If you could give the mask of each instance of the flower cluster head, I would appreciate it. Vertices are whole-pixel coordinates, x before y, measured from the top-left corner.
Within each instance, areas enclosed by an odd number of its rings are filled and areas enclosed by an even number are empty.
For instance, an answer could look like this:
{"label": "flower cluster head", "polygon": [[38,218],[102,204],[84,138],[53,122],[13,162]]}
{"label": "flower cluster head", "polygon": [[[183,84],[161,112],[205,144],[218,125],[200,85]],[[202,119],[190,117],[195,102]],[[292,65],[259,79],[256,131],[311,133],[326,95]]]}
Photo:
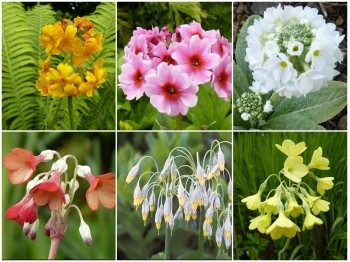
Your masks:
{"label": "flower cluster head", "polygon": [[[39,72],[39,78],[36,83],[36,88],[40,91],[43,96],[52,96],[56,97],[75,96],[85,94],[91,97],[94,90],[104,83],[107,73],[103,66],[104,61],[101,57],[91,65],[90,59],[92,59],[94,54],[102,51],[102,42],[103,36],[101,32],[93,33],[94,24],[86,18],[77,17],[72,21],[65,18],[63,22],[58,22],[53,25],[49,24],[42,27],[42,34],[40,38],[40,45],[44,47],[48,57],[44,60],[40,60],[39,62],[42,69]],[[64,60],[56,66],[51,67],[51,63],[52,56],[64,54]],[[86,62],[90,66],[85,65]]]}
{"label": "flower cluster head", "polygon": [[[86,200],[90,209],[94,211],[98,209],[100,204],[107,208],[115,208],[115,175],[111,173],[97,176],[93,176],[89,167],[78,165],[77,159],[72,155],[68,155],[61,157],[58,152],[51,150],[46,150],[36,156],[30,151],[20,148],[14,148],[12,152],[6,155],[4,159],[4,166],[9,170],[8,177],[9,181],[13,184],[22,184],[27,183],[26,192],[22,200],[8,209],[5,214],[8,219],[16,221],[19,225],[23,227],[23,233],[29,236],[33,241],[36,237],[36,234],[39,227],[38,208],[46,206],[51,210],[52,215],[45,227],[45,232],[51,239],[63,239],[67,228],[67,219],[71,208],[75,208],[78,212],[81,220],[81,226],[79,230],[85,243],[91,246],[92,242],[89,226],[85,223],[78,207],[73,204],[74,196],[79,187],[77,176],[83,177],[90,183],[90,187],[86,193]],[[52,161],[56,155],[57,159],[52,165],[51,170],[37,175],[33,178],[36,171],[36,166],[43,162]],[[67,160],[72,158],[75,164],[74,175],[72,179],[68,182],[68,169]]]}
{"label": "flower cluster head", "polygon": [[198,98],[196,94],[199,89],[198,85],[211,81],[218,96],[226,100],[232,95],[232,53],[231,49],[232,45],[227,39],[221,36],[219,30],[213,30],[207,31],[203,30],[200,23],[193,21],[190,25],[186,24],[177,27],[175,33],[171,34],[165,25],[161,30],[156,26],[149,30],[138,27],[134,31],[129,43],[125,48],[124,64],[121,67],[122,73],[119,77],[120,85],[128,100],[138,99],[145,94],[150,98],[150,102],[160,112],[165,113],[171,116],[175,116],[179,114],[186,115],[190,107],[194,107],[197,103]]}
{"label": "flower cluster head", "polygon": [[[222,144],[230,142],[219,142],[215,140],[211,145],[211,149],[206,152],[201,163],[198,152],[195,161],[188,150],[183,147],[175,147],[169,154],[165,162],[162,170],[158,170],[158,166],[155,160],[150,156],[145,156],[132,168],[127,177],[126,182],[129,185],[136,177],[140,169],[141,162],[146,158],[150,158],[155,162],[156,172],[148,171],[140,175],[134,191],[134,204],[137,210],[140,205],[142,206],[141,211],[145,225],[150,212],[155,213],[154,218],[155,225],[159,232],[163,222],[172,231],[176,221],[186,221],[186,226],[192,220],[197,224],[202,227],[203,236],[209,240],[213,238],[213,234],[215,231],[215,240],[219,248],[224,242],[227,249],[231,246],[232,226],[232,180],[229,172],[225,167],[225,158],[221,148]],[[222,176],[229,179],[228,187],[228,191],[225,195]],[[141,187],[140,182],[143,175],[148,175],[149,178],[145,184]],[[204,223],[195,222],[201,220],[200,216],[202,216]]]}
{"label": "flower cluster head", "polygon": [[[296,144],[290,140],[284,140],[281,146],[276,143],[276,147],[287,156],[283,167],[278,174],[272,174],[261,184],[257,193],[241,200],[246,204],[248,209],[253,210],[258,210],[260,215],[250,220],[249,230],[257,229],[262,233],[269,234],[274,241],[284,236],[291,239],[298,232],[311,229],[316,225],[320,225],[324,222],[317,216],[322,212],[328,212],[330,203],[322,198],[327,190],[332,189],[334,177],[327,177],[319,178],[314,173],[317,169],[322,170],[329,170],[329,160],[322,156],[322,148],[320,147],[314,151],[310,163],[306,165],[302,156],[300,156],[307,148],[304,142]],[[271,178],[276,178],[279,183],[279,185],[268,192],[264,201],[262,201],[264,191],[268,191],[267,186]],[[301,180],[307,176],[316,182],[317,192],[313,191],[311,185]],[[302,230],[298,225],[298,221],[303,221]],[[302,220],[297,219],[302,216]]]}
{"label": "flower cluster head", "polygon": [[345,36],[340,36],[339,32],[335,31],[336,27],[334,23],[326,23],[322,16],[318,14],[318,10],[314,8],[297,6],[299,7],[285,6],[282,8],[280,4],[278,7],[268,8],[264,13],[263,18],[254,21],[254,24],[248,28],[246,56],[245,58],[253,72],[254,81],[258,81],[261,87],[260,92],[265,93],[272,91],[276,92],[281,96],[289,98],[293,96],[299,97],[318,90],[325,86],[329,80],[339,73],[334,69],[337,62],[341,62],[343,58],[342,54],[338,46]]}

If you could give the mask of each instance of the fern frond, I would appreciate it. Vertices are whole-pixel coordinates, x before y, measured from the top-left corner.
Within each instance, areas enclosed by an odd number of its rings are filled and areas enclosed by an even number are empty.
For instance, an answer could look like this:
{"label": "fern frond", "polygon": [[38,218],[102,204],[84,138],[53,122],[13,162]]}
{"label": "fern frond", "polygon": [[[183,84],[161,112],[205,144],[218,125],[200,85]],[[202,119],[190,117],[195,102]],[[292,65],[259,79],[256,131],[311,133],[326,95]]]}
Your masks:
{"label": "fern frond", "polygon": [[97,6],[95,11],[89,18],[94,24],[94,28],[98,31],[103,33],[103,38],[102,42],[103,50],[97,57],[104,57],[104,66],[108,73],[115,73],[115,36],[116,32],[115,27],[115,3],[111,2],[104,2]]}
{"label": "fern frond", "polygon": [[115,114],[115,74],[110,74],[107,78],[105,83],[98,90],[94,92],[93,97],[89,98],[90,97],[81,98],[85,101],[80,101],[78,105],[77,109],[82,116],[78,129],[91,130],[97,130],[101,129],[114,130],[116,129]]}
{"label": "fern frond", "polygon": [[37,62],[33,58],[35,53],[31,43],[31,33],[27,21],[27,17],[22,4],[17,2],[3,2],[2,7],[2,95],[3,126],[10,129],[35,129],[35,127],[38,104],[35,97],[36,96],[35,81],[37,74],[35,66]]}

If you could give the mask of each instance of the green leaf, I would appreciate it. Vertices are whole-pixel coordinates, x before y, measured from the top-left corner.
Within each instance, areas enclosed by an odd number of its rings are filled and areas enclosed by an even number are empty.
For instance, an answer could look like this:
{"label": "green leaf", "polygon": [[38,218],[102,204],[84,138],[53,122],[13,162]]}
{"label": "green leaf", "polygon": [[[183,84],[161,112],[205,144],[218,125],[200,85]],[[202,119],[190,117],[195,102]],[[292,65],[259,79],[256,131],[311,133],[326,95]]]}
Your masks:
{"label": "green leaf", "polygon": [[345,107],[347,102],[347,87],[346,83],[333,81],[330,81],[327,86],[316,92],[310,93],[305,97],[293,98],[289,99],[285,98],[280,99],[275,106],[275,110],[271,116],[267,120],[267,124],[262,127],[262,129],[297,130],[321,130],[325,129],[317,124],[324,122],[333,117]]}
{"label": "green leaf", "polygon": [[234,101],[236,101],[243,93],[247,92],[251,92],[249,89],[250,85],[251,87],[251,82],[248,82],[247,77],[238,64],[234,63]]}
{"label": "green leaf", "polygon": [[338,217],[334,222],[332,227],[331,230],[331,235],[332,235],[335,229],[338,224],[343,222],[345,220],[341,217]]}
{"label": "green leaf", "polygon": [[236,51],[235,53],[236,61],[239,66],[242,70],[246,76],[249,83],[251,83],[253,78],[252,79],[252,74],[249,68],[248,64],[245,60],[247,44],[246,39],[248,27],[253,24],[255,19],[259,19],[261,17],[257,15],[252,15],[247,19],[242,28],[238,37],[237,42]]}
{"label": "green leaf", "polygon": [[299,244],[293,251],[289,259],[289,260],[293,260],[297,254],[299,250],[305,246],[304,244]]}

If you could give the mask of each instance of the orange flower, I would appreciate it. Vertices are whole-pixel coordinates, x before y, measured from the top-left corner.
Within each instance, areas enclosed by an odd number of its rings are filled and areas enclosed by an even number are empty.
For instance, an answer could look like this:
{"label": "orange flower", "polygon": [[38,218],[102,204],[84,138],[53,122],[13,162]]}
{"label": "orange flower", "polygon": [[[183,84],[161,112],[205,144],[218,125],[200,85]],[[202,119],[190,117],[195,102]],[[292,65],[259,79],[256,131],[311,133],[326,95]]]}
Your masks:
{"label": "orange flower", "polygon": [[35,222],[37,218],[37,207],[34,203],[32,198],[30,194],[26,194],[22,200],[18,203],[11,207],[6,211],[5,215],[8,219],[16,221],[19,225],[23,226],[24,222],[30,223],[31,224]]}
{"label": "orange flower", "polygon": [[103,58],[100,58],[97,62],[93,64],[93,72],[89,71],[87,73],[86,78],[87,82],[83,82],[80,86],[79,88],[79,92],[80,94],[84,94],[84,93],[91,98],[93,90],[98,88],[101,84],[105,82],[105,77],[107,76],[107,72],[106,71],[103,67],[103,62],[104,62]]}
{"label": "orange flower", "polygon": [[89,206],[94,211],[98,209],[101,203],[105,208],[114,208],[116,204],[115,201],[115,175],[112,173],[109,173],[101,175],[95,177],[90,174],[85,174],[85,178],[89,181],[90,187],[86,193],[86,199]]}
{"label": "orange flower", "polygon": [[80,65],[84,63],[86,59],[90,59],[94,53],[103,51],[102,50],[102,41],[103,35],[101,32],[97,32],[99,33],[96,33],[96,38],[90,38],[86,39],[85,44],[84,46],[80,45],[75,46],[74,50],[72,51],[74,52],[73,59],[73,63],[76,65]]}
{"label": "orange flower", "polygon": [[38,206],[43,206],[48,204],[48,205],[51,210],[55,211],[59,209],[62,203],[66,203],[65,197],[62,189],[60,185],[60,176],[61,174],[59,172],[55,171],[52,175],[48,181],[40,183],[31,189],[29,193],[33,195],[33,199],[34,203]]}
{"label": "orange flower", "polygon": [[30,180],[30,179],[36,170],[36,165],[43,161],[43,157],[39,155],[40,156],[34,156],[32,152],[21,148],[14,148],[11,153],[7,154],[4,158],[4,164],[6,168],[10,171],[8,174],[8,178],[12,184],[21,184],[25,183]]}
{"label": "orange flower", "polygon": [[60,43],[60,44],[59,48],[66,52],[70,52],[74,50],[75,46],[80,45],[78,44],[82,41],[79,38],[75,37],[77,32],[77,28],[73,27],[72,25],[68,25],[65,29],[63,37]]}

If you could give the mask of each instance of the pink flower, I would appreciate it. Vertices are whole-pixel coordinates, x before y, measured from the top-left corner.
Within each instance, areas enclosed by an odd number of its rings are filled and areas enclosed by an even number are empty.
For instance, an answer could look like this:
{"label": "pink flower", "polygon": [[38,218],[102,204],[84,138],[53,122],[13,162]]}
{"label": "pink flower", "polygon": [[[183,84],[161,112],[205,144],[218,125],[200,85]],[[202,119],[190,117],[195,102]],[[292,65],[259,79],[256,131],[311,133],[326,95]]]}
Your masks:
{"label": "pink flower", "polygon": [[119,75],[120,86],[123,90],[123,91],[127,96],[126,98],[129,100],[136,98],[136,100],[140,98],[144,93],[144,89],[143,87],[145,83],[145,79],[146,75],[152,72],[151,67],[151,61],[146,61],[142,59],[142,54],[137,55],[133,55],[129,62],[124,64],[121,66],[122,74]]}
{"label": "pink flower", "polygon": [[213,70],[213,76],[212,83],[216,92],[219,98],[224,98],[227,102],[228,98],[228,97],[232,95],[232,63],[230,58],[228,54],[226,54],[219,62],[219,63]]}
{"label": "pink flower", "polygon": [[145,35],[137,35],[139,36],[135,36],[131,37],[129,44],[128,42],[128,47],[133,51],[131,52],[135,55],[137,55],[140,53],[144,54],[143,55],[144,60],[145,59],[148,57],[146,57],[148,52],[147,45],[147,43]]}
{"label": "pink flower", "polygon": [[18,203],[8,209],[5,214],[6,217],[11,220],[14,220],[23,227],[24,222],[30,223],[30,224],[34,223],[37,218],[37,207],[34,203],[32,198],[30,194],[26,194],[22,200]]}
{"label": "pink flower", "polygon": [[221,58],[226,54],[230,54],[228,55],[232,57],[232,44],[228,42],[229,41],[225,38],[220,36],[220,32],[218,30],[216,33],[216,37],[217,41],[212,45],[212,51],[213,53],[217,53]]}
{"label": "pink flower", "polygon": [[60,207],[62,203],[66,203],[65,197],[62,189],[60,185],[60,175],[61,175],[56,169],[52,175],[51,175],[50,179],[45,182],[40,183],[34,187],[28,192],[33,195],[33,199],[34,203],[38,206],[43,206],[48,204],[49,208],[54,211],[58,210]]}
{"label": "pink flower", "polygon": [[179,114],[186,115],[190,106],[191,107],[196,105],[198,99],[196,95],[198,91],[198,86],[189,79],[186,73],[181,73],[179,66],[168,65],[165,63],[161,63],[157,69],[157,73],[153,73],[147,76],[146,77],[146,83],[144,87],[146,94],[150,97],[150,101],[153,106],[157,108],[159,112],[167,114],[171,116],[175,116]]}
{"label": "pink flower", "polygon": [[177,63],[170,55],[176,51],[176,43],[174,43],[170,44],[168,50],[165,43],[162,42],[153,48],[153,50],[154,56],[152,62],[152,68],[156,68],[161,62],[164,62],[168,64],[177,65]]}
{"label": "pink flower", "polygon": [[202,39],[199,38],[197,34],[191,37],[189,45],[182,43],[177,45],[177,51],[170,55],[177,61],[181,68],[181,71],[187,73],[189,77],[194,83],[198,84],[202,84],[208,82],[211,78],[211,69],[216,65],[220,57],[216,54],[210,53],[211,47],[210,40],[206,38]]}
{"label": "pink flower", "polygon": [[18,184],[25,183],[30,180],[30,179],[35,172],[36,171],[36,167],[39,163],[44,161],[45,157],[41,155],[35,157],[32,152],[21,148],[14,148],[11,153],[7,154],[4,158],[4,164],[6,168],[10,171],[8,174],[8,178],[12,184]]}
{"label": "pink flower", "polygon": [[196,35],[201,39],[208,38],[210,43],[212,44],[216,42],[216,31],[214,30],[206,31],[202,29],[201,24],[195,21],[194,21],[190,24],[192,25],[185,24],[180,26],[179,31],[183,41],[187,43],[191,38],[192,36]]}

